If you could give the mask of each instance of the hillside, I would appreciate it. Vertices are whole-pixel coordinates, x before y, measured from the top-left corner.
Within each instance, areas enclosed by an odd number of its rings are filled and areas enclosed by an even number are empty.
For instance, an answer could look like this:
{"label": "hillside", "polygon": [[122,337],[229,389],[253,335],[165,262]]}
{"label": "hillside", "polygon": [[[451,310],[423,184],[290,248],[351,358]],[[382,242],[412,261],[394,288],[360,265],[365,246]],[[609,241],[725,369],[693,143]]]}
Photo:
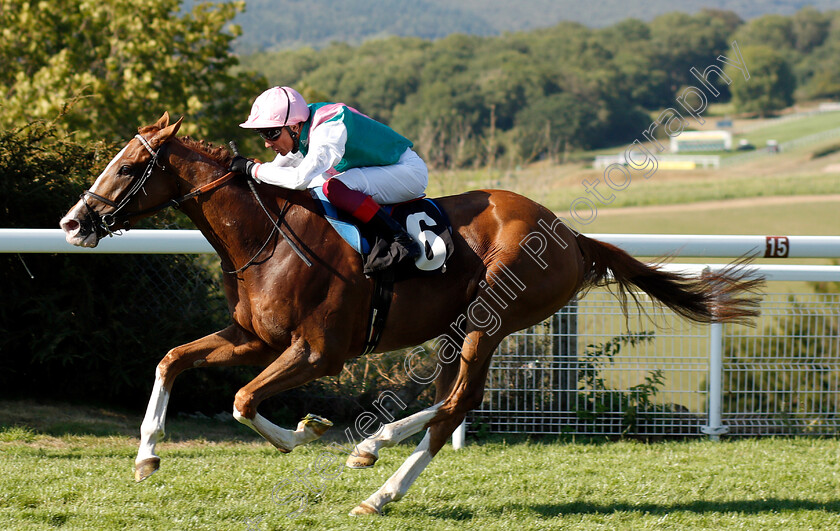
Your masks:
{"label": "hillside", "polygon": [[[395,0],[308,0],[246,0],[247,11],[237,17],[236,22],[242,26],[244,33],[236,42],[237,51],[241,53],[307,46],[321,47],[335,41],[357,44],[367,39],[392,35],[437,39],[453,33],[486,35],[551,26],[562,21],[578,22],[590,27],[605,27],[630,17],[649,21],[659,15],[676,10],[693,13],[705,8],[732,10],[746,20],[770,13],[789,15],[808,4],[822,10],[837,8],[837,0],[686,0],[679,2],[667,0],[607,0],[584,3],[573,0],[520,0],[514,9],[509,0],[465,0],[457,3],[446,0],[417,0],[410,2]],[[184,4],[187,9],[199,0],[185,0]]]}

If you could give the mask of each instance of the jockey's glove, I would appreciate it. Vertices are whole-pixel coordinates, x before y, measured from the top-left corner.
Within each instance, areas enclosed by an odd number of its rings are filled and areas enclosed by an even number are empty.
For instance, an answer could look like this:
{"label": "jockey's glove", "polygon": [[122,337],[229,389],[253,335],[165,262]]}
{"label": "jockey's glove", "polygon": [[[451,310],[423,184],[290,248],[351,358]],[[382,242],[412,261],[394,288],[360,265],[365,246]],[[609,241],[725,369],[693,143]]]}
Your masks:
{"label": "jockey's glove", "polygon": [[243,173],[249,176],[254,177],[253,169],[258,165],[254,160],[244,157],[236,155],[233,159],[230,166],[228,171],[232,172],[236,172]]}

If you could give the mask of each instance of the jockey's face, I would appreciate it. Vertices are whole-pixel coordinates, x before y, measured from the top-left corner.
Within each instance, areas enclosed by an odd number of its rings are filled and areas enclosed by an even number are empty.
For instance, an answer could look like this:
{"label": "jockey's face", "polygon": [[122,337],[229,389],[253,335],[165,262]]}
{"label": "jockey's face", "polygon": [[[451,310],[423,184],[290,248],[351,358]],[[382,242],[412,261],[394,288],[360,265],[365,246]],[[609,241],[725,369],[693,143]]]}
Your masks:
{"label": "jockey's face", "polygon": [[299,135],[301,127],[300,124],[296,124],[284,127],[283,128],[281,134],[273,140],[271,140],[264,138],[265,147],[273,150],[274,152],[284,156],[293,150],[295,142],[290,133],[294,131],[295,135]]}

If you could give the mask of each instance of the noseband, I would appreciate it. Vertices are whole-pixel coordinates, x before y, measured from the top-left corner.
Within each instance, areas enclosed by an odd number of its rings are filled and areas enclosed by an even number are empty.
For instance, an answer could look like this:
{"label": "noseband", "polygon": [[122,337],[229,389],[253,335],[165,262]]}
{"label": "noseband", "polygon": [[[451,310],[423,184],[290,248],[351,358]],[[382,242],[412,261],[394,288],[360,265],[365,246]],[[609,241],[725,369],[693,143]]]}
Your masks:
{"label": "noseband", "polygon": [[[134,181],[126,194],[119,203],[88,190],[82,194],[81,198],[85,205],[92,221],[93,229],[97,230],[102,229],[101,237],[105,234],[112,235],[120,229],[129,230],[129,218],[137,213],[119,216],[121,212],[135,196],[143,188],[150,177],[162,149],[154,150],[147,140],[139,134],[135,136],[151,155],[150,159],[141,178]],[[87,200],[89,196],[113,208],[112,212],[102,215],[90,206]],[[123,227],[116,227],[121,222]]]}

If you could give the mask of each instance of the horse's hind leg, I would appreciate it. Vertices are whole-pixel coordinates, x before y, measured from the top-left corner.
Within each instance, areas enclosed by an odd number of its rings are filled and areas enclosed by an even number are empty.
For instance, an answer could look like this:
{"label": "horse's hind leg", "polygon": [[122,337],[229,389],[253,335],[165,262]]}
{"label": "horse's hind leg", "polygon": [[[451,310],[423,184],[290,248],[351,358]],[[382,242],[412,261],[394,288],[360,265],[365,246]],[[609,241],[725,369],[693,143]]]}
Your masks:
{"label": "horse's hind leg", "polygon": [[392,447],[409,437],[423,430],[436,415],[440,403],[397,421],[385,425],[374,435],[355,445],[353,452],[349,455],[345,465],[349,468],[359,469],[372,467],[378,459],[380,449],[386,447]]}
{"label": "horse's hind leg", "polygon": [[138,454],[135,463],[135,479],[140,482],[153,474],[159,467],[160,459],[155,453],[155,448],[158,441],[164,434],[165,417],[170,394],[176,377],[187,369],[204,366],[245,365],[267,365],[277,353],[269,349],[265,344],[236,325],[233,325],[225,329],[192,342],[172,349],[159,363],[156,369],[154,386],[144,419],[141,425],[141,437]]}
{"label": "horse's hind leg", "polygon": [[240,422],[250,427],[283,452],[289,452],[296,447],[318,438],[332,426],[331,422],[318,416],[309,414],[299,423],[295,431],[280,428],[257,413],[257,408],[262,401],[276,394],[329,374],[337,374],[343,366],[343,360],[330,364],[325,356],[312,347],[306,340],[300,339],[294,343],[253,380],[237,392],[234,403],[233,416]]}
{"label": "horse's hind leg", "polygon": [[401,499],[420,474],[444,445],[446,441],[465,416],[467,412],[480,404],[492,353],[500,340],[487,336],[483,331],[473,330],[468,333],[463,348],[458,373],[445,400],[435,406],[436,412],[434,416],[427,424],[431,426],[426,435],[411,455],[379,490],[351,511],[351,515],[379,514],[387,503]]}
{"label": "horse's hind leg", "polygon": [[407,492],[410,487],[440,450],[458,426],[464,419],[467,413],[458,413],[453,416],[431,426],[427,431],[424,437],[411,455],[377,492],[353,509],[349,514],[353,516],[380,514],[385,504],[401,499]]}
{"label": "horse's hind leg", "polygon": [[409,437],[425,429],[428,423],[437,413],[438,408],[446,397],[449,391],[451,384],[457,375],[459,367],[457,363],[440,364],[440,372],[435,380],[436,390],[435,405],[405,418],[385,425],[375,434],[356,445],[353,452],[348,457],[346,464],[347,468],[360,469],[372,467],[378,459],[380,449],[394,446]]}

